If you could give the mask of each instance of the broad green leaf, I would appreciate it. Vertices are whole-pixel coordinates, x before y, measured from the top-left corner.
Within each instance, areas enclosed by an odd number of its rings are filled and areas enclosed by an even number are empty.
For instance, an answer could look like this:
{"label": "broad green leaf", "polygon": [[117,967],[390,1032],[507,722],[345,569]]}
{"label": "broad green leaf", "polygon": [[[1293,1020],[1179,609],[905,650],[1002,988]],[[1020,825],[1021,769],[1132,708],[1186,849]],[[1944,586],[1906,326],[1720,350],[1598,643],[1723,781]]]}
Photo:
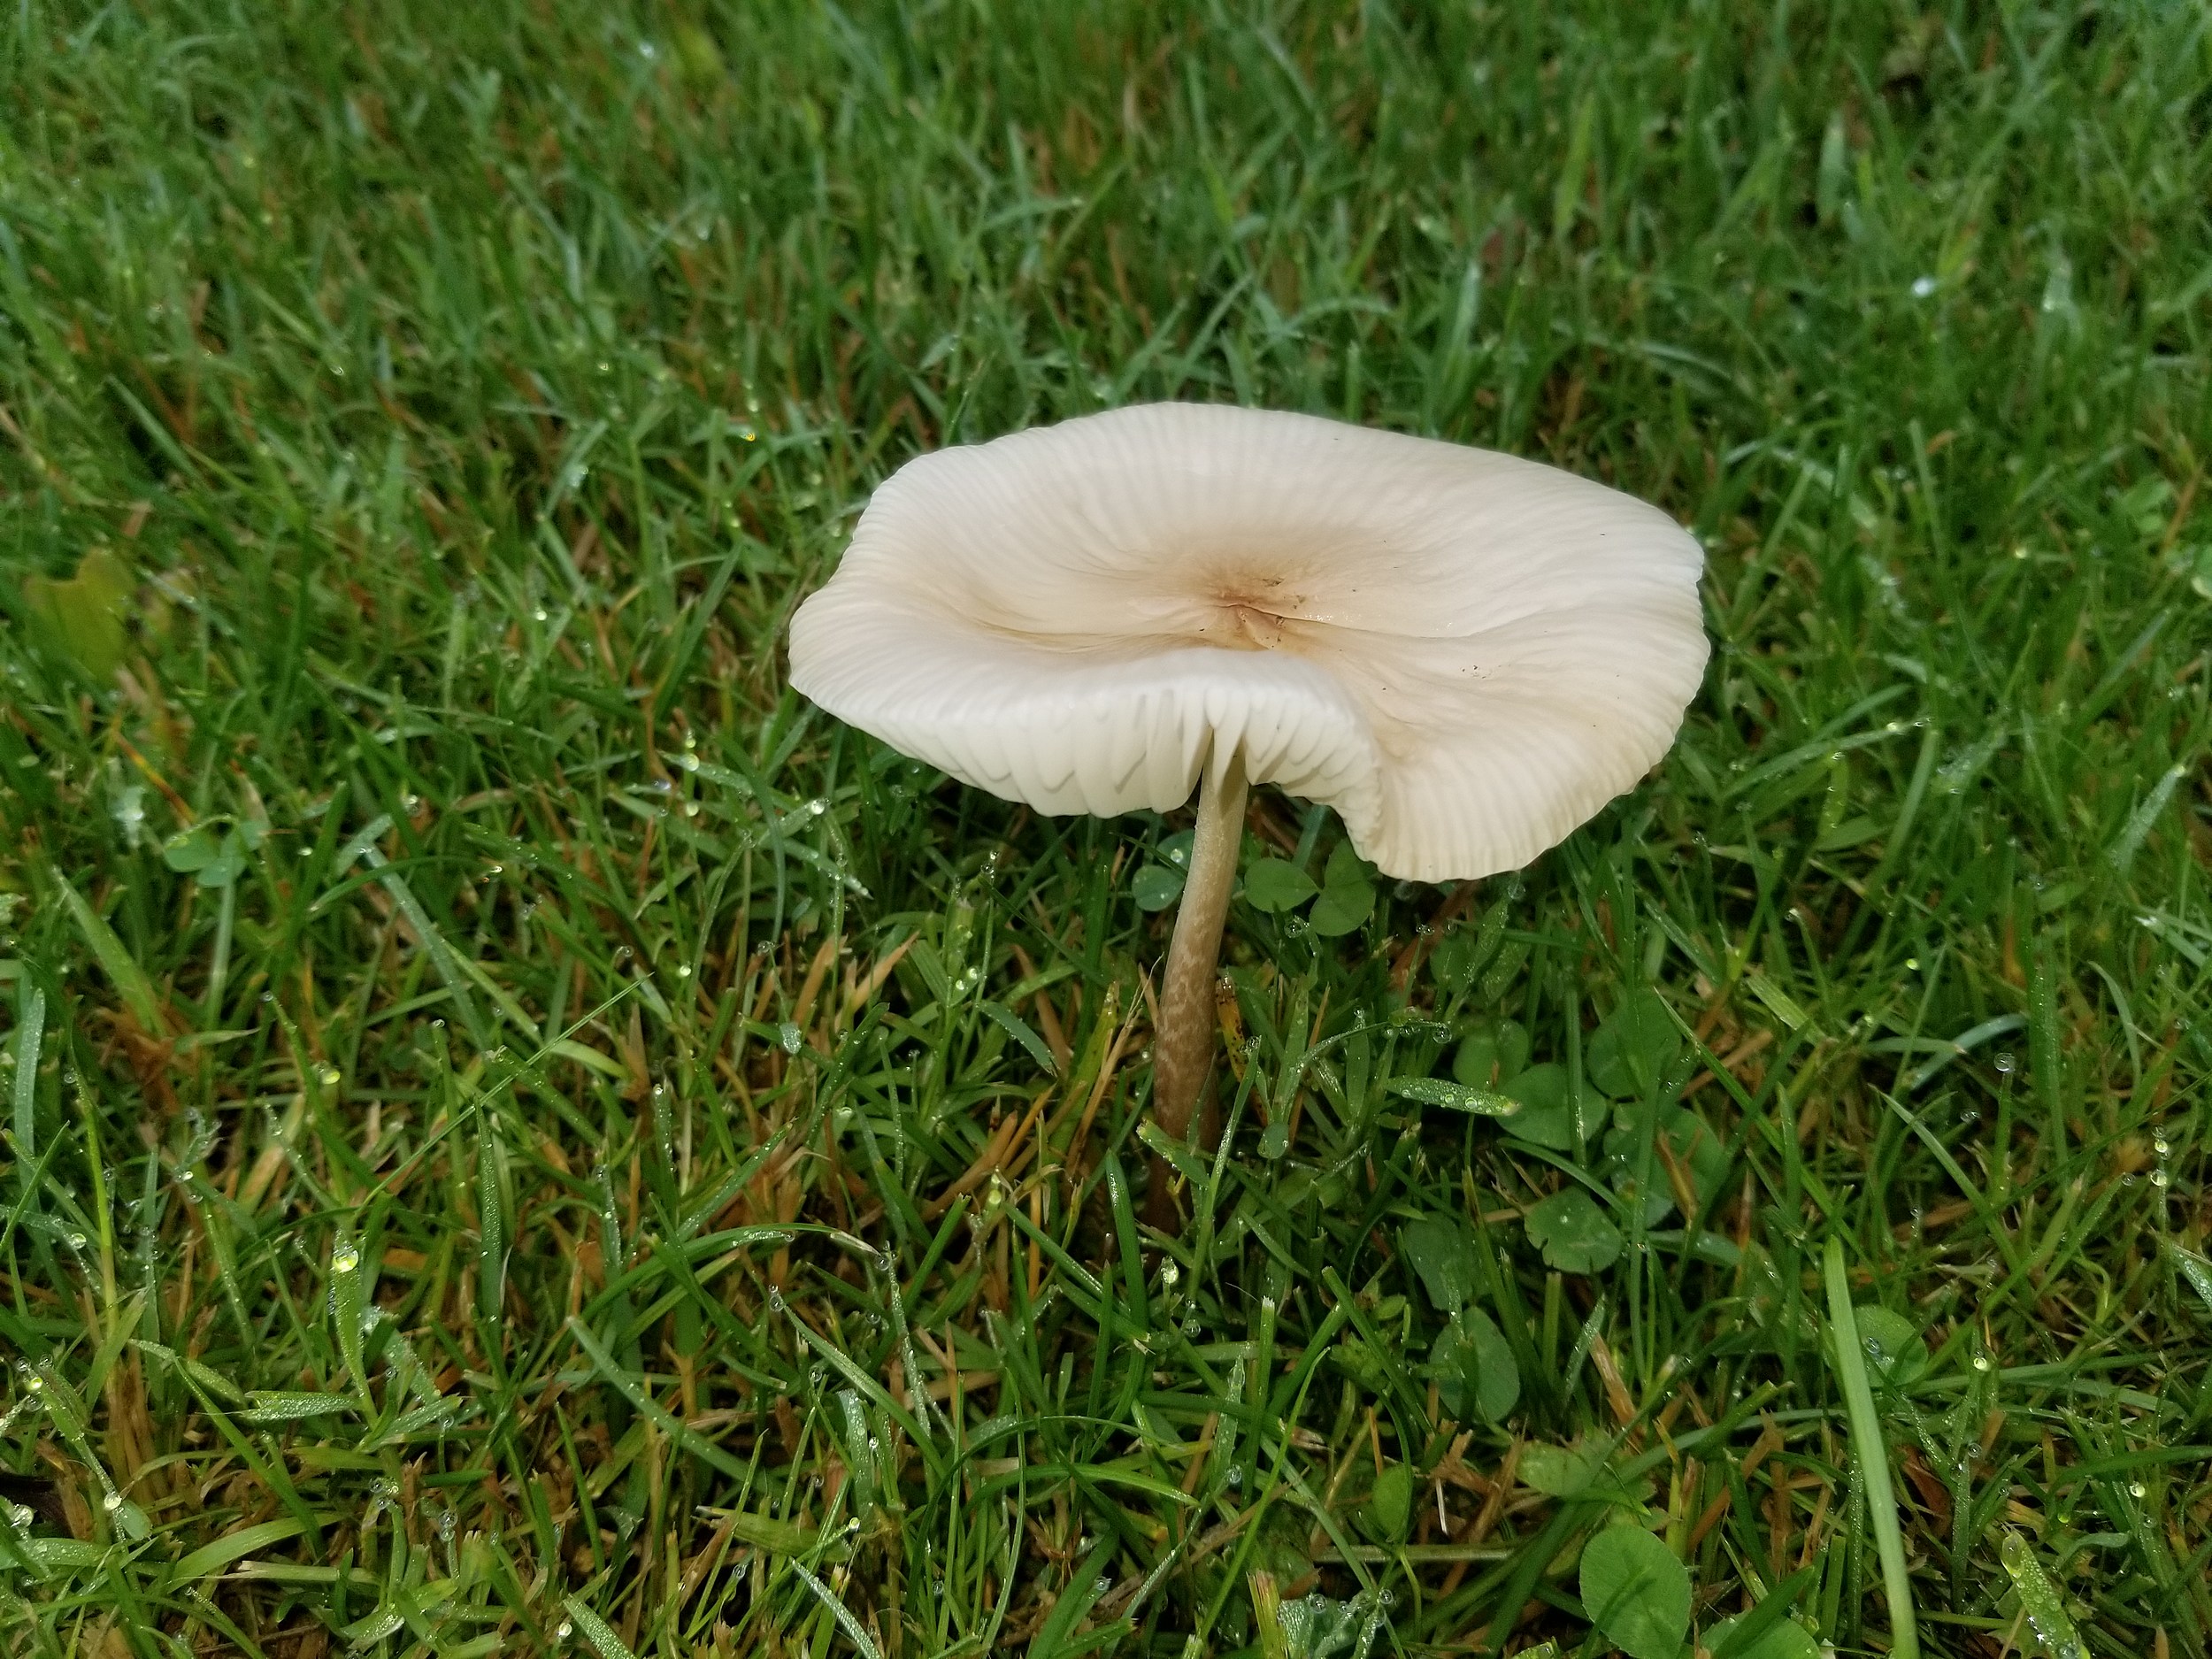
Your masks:
{"label": "broad green leaf", "polygon": [[45,642],[57,649],[92,680],[104,684],[112,679],[128,649],[125,618],[136,582],[128,566],[111,549],[96,549],[84,555],[72,578],[59,580],[32,575],[22,581],[22,597],[32,617],[43,630]]}
{"label": "broad green leaf", "polygon": [[1446,1217],[1425,1217],[1405,1225],[1398,1234],[1401,1252],[1416,1271],[1434,1307],[1448,1316],[1459,1311],[1474,1292],[1476,1269],[1472,1242],[1463,1225]]}
{"label": "broad green leaf", "polygon": [[1804,1659],[1809,1651],[1797,1644],[1809,1634],[1806,1631],[1789,1624],[1792,1607],[1821,1578],[1822,1563],[1809,1563],[1765,1592],[1748,1612],[1725,1620],[1709,1632],[1701,1645],[1710,1651],[1714,1659]]}
{"label": "broad green leaf", "polygon": [[694,22],[679,22],[671,32],[678,63],[687,81],[698,87],[710,87],[723,81],[727,73],[726,63],[711,34]]}
{"label": "broad green leaf", "polygon": [[1183,872],[1163,864],[1147,864],[1138,869],[1132,880],[1132,893],[1140,909],[1148,912],[1156,912],[1171,907],[1180,896],[1185,881]]}
{"label": "broad green leaf", "polygon": [[1321,892],[1309,916],[1313,933],[1324,937],[1336,937],[1351,933],[1364,924],[1373,910],[1375,897],[1371,867],[1356,853],[1348,841],[1340,843],[1330,856],[1325,870]]}
{"label": "broad green leaf", "polygon": [[1648,1476],[1626,1483],[1609,1464],[1610,1448],[1603,1437],[1584,1439],[1566,1446],[1536,1443],[1525,1446],[1517,1469],[1518,1480],[1534,1490],[1556,1497],[1585,1497],[1626,1504],[1640,1503],[1652,1489]]}
{"label": "broad green leaf", "polygon": [[216,826],[211,823],[202,823],[174,835],[163,845],[163,860],[171,870],[184,873],[196,872],[214,863],[219,856],[221,837]]}
{"label": "broad green leaf", "polygon": [[1524,1217],[1529,1239],[1541,1249],[1546,1263],[1560,1271],[1582,1274],[1601,1272],[1618,1260],[1624,1244],[1623,1236],[1591,1196],[1578,1186],[1571,1186],[1537,1204]]}
{"label": "broad green leaf", "polygon": [[1361,883],[1325,887],[1310,913],[1310,926],[1315,933],[1323,937],[1339,937],[1356,931],[1366,922],[1373,910],[1375,895],[1371,884]]}
{"label": "broad green leaf", "polygon": [[1331,1351],[1330,1359],[1365,1393],[1379,1396],[1390,1387],[1390,1371],[1385,1362],[1360,1337],[1347,1334],[1340,1339]]}
{"label": "broad green leaf", "polygon": [[1677,1659],[1688,1630],[1693,1590],[1687,1571],[1662,1540],[1635,1525],[1623,1524],[1604,1528],[1586,1543],[1580,1561],[1578,1589],[1585,1613],[1609,1640],[1635,1659]]}
{"label": "broad green leaf", "polygon": [[1325,887],[1371,883],[1375,873],[1375,867],[1358,854],[1348,838],[1339,842],[1332,851],[1325,867],[1323,883]]}
{"label": "broad green leaf", "polygon": [[239,838],[234,833],[225,835],[220,842],[217,858],[196,875],[196,881],[204,887],[219,888],[231,885],[243,871],[245,859],[243,849]]}
{"label": "broad green leaf", "polygon": [[1409,1529],[1415,1479],[1410,1466],[1400,1461],[1388,1463],[1375,1478],[1370,1494],[1356,1517],[1363,1531],[1376,1542],[1387,1545],[1402,1542]]}
{"label": "broad green leaf", "polygon": [[1517,1402],[1521,1387],[1518,1368],[1510,1345],[1491,1317],[1479,1308],[1463,1306],[1439,1334],[1432,1347],[1430,1370],[1437,1381],[1439,1399],[1448,1414],[1463,1422],[1472,1414],[1492,1423],[1502,1422]]}
{"label": "broad green leaf", "polygon": [[1502,1081],[1512,1079],[1525,1070],[1530,1046],[1527,1032],[1518,1022],[1508,1019],[1479,1024],[1465,1034],[1454,1058],[1454,1077],[1462,1083],[1486,1089],[1497,1089]]}
{"label": "broad green leaf", "polygon": [[1786,1617],[1770,1625],[1740,1647],[1729,1646],[1735,1631],[1744,1624],[1747,1616],[1741,1615],[1721,1621],[1702,1635],[1700,1644],[1717,1659],[1819,1659],[1820,1643],[1801,1625]]}
{"label": "broad green leaf", "polygon": [[[1663,1137],[1677,1163],[1687,1172],[1692,1190],[1701,1203],[1709,1202],[1727,1172],[1728,1161],[1723,1141],[1694,1113],[1682,1108],[1667,1108],[1661,1114],[1656,1133]],[[1637,1129],[1632,1124],[1612,1129],[1605,1138],[1605,1174],[1616,1192],[1622,1192],[1635,1179]],[[1678,1207],[1673,1186],[1655,1148],[1649,1188],[1644,1194],[1647,1225],[1655,1224]]]}
{"label": "broad green leaf", "polygon": [[1928,1353],[1919,1330],[1909,1318],[1878,1304],[1860,1304],[1855,1310],[1862,1346],[1866,1355],[1870,1379],[1877,1386],[1905,1387],[1918,1379],[1927,1370]]}
{"label": "broad green leaf", "polygon": [[1521,1102],[1524,1109],[1508,1125],[1509,1132],[1517,1138],[1556,1150],[1573,1151],[1578,1144],[1586,1145],[1602,1135],[1605,1115],[1604,1102],[1586,1090],[1570,1106],[1567,1069],[1553,1063],[1527,1068],[1505,1084],[1502,1093]]}
{"label": "broad green leaf", "polygon": [[1680,1052],[1682,1035],[1663,998],[1647,988],[1633,993],[1601,1023],[1590,1040],[1586,1058],[1587,1076],[1595,1087],[1614,1098],[1647,1098],[1654,1094]]}
{"label": "broad green leaf", "polygon": [[1244,874],[1243,889],[1246,901],[1257,910],[1270,913],[1283,913],[1306,902],[1321,890],[1317,885],[1305,872],[1287,861],[1270,858],[1257,861]]}
{"label": "broad green leaf", "polygon": [[1470,1033],[1460,1042],[1454,1056],[1453,1073],[1455,1079],[1466,1086],[1485,1090],[1497,1090],[1502,1076],[1498,1063],[1498,1041],[1494,1031],[1486,1027]]}

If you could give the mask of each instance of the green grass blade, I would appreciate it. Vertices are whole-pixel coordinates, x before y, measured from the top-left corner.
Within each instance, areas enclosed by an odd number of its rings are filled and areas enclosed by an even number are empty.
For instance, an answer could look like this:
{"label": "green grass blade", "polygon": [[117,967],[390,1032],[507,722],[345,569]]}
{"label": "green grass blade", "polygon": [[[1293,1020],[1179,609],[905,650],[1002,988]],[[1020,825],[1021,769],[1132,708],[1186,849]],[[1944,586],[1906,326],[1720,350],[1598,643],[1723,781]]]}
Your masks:
{"label": "green grass blade", "polygon": [[1831,1356],[1844,1396],[1850,1443],[1864,1480],[1870,1524],[1874,1534],[1892,1624],[1892,1653],[1901,1659],[1919,1659],[1916,1622],[1901,1531],[1888,1460],[1851,1300],[1842,1241],[1832,1237],[1824,1248],[1824,1273],[1828,1298]]}

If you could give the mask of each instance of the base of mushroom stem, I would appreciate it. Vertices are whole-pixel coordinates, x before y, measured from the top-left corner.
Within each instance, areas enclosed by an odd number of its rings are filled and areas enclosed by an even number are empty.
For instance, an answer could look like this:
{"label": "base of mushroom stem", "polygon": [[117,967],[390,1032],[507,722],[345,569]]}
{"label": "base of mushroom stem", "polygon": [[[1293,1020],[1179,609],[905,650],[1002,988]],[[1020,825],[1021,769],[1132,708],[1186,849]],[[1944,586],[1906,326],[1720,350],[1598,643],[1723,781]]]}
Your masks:
{"label": "base of mushroom stem", "polygon": [[[1186,1194],[1188,1187],[1169,1160],[1156,1152],[1148,1155],[1147,1191],[1143,1218],[1146,1225],[1165,1234],[1178,1234],[1186,1218],[1184,1205],[1179,1204],[1179,1187]],[[1191,1147],[1201,1154],[1210,1156],[1217,1148],[1221,1131],[1220,1116],[1210,1072],[1203,1087]]]}

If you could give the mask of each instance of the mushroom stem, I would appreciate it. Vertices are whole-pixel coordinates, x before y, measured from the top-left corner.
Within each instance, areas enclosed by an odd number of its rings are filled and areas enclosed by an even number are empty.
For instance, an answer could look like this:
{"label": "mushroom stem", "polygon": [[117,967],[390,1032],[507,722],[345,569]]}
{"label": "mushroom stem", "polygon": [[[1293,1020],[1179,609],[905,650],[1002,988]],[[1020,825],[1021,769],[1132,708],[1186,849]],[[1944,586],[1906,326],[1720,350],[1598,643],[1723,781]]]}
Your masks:
{"label": "mushroom stem", "polygon": [[[1217,783],[1210,764],[1203,774],[1187,875],[1165,963],[1156,1036],[1153,1109],[1159,1127],[1175,1140],[1189,1139],[1214,1052],[1216,969],[1229,896],[1236,874],[1248,790],[1241,748],[1233,752]],[[1202,1125],[1202,1141],[1212,1137]]]}

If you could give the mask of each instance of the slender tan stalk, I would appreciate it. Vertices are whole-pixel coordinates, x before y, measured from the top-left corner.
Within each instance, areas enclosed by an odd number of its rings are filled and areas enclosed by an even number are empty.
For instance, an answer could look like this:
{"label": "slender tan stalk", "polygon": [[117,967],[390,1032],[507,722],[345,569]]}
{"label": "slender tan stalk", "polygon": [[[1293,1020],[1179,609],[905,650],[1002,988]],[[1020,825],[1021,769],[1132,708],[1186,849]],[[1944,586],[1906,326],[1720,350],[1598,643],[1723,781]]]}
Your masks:
{"label": "slender tan stalk", "polygon": [[[1197,819],[1187,878],[1164,968],[1155,1044],[1154,1113],[1160,1128],[1177,1140],[1189,1139],[1215,1050],[1215,987],[1220,942],[1230,893],[1235,879],[1248,790],[1241,749],[1232,756],[1217,785],[1210,763],[1202,781]],[[1201,1124],[1201,1142],[1211,1138]]]}

